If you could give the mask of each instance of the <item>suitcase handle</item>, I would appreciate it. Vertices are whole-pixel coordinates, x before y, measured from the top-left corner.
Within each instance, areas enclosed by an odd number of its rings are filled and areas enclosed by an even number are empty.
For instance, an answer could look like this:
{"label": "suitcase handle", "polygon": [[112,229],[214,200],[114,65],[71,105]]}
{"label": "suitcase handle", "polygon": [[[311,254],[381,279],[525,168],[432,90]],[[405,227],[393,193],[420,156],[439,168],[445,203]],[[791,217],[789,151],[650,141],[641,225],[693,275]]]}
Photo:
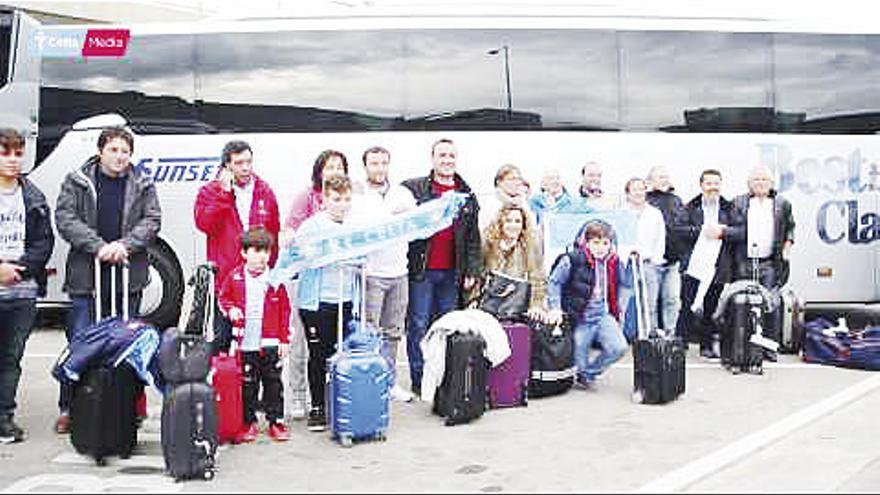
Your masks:
{"label": "suitcase handle", "polygon": [[[108,263],[110,267],[110,275],[111,295],[110,297],[111,317],[115,317],[119,316],[116,300],[116,277],[121,264],[122,270],[123,283],[122,320],[126,322],[129,318],[129,301],[130,279],[130,265],[126,260],[119,264],[112,263]],[[97,256],[94,260],[94,276],[95,298],[94,302],[95,316],[95,323],[101,319],[102,309],[102,295],[101,270],[102,262]]]}
{"label": "suitcase handle", "polygon": [[[343,313],[343,297],[344,291],[345,267],[349,266],[353,267],[357,266],[360,277],[356,284],[359,298],[357,311],[357,315],[361,323],[361,328],[365,328],[366,322],[366,263],[356,264],[340,262],[339,278],[338,283],[339,295],[337,313],[337,351],[343,350],[343,328],[344,324]],[[353,313],[356,308],[353,307]]]}
{"label": "suitcase handle", "polygon": [[635,294],[637,337],[640,341],[648,336],[647,326],[650,322],[648,310],[647,289],[645,285],[644,270],[644,264],[643,260],[639,254],[634,251],[630,256],[634,290]]}

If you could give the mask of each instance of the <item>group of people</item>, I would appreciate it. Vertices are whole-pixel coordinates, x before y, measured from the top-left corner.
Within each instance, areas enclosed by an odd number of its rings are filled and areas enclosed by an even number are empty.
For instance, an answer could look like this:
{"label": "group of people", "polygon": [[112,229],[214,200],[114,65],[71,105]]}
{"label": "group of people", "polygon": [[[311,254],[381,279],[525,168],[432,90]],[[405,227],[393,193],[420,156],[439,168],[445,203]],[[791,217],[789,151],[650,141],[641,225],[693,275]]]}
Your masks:
{"label": "group of people", "polygon": [[[424,361],[419,343],[434,319],[455,309],[476,305],[494,273],[529,281],[530,293],[524,313],[553,324],[567,319],[574,328],[578,387],[591,389],[602,372],[626,352],[632,279],[626,272],[630,253],[618,252],[615,229],[604,221],[588,221],[545,276],[542,229],[553,212],[628,210],[636,217],[637,242],[626,248],[638,253],[649,300],[650,325],[687,338],[689,331],[702,330],[701,355],[708,359],[717,359],[718,328],[711,318],[725,282],[751,275],[751,258],[758,259],[761,283],[770,288],[785,282],[795,227],[789,202],[774,193],[771,171],[758,167],[750,172],[748,193],[729,201],[721,195],[721,172],[707,168],[699,177],[701,193],[686,204],[675,194],[666,169],[660,166],[627,181],[622,196],[602,190],[602,166],[592,161],[581,168],[582,183],[574,195],[565,188],[559,170],[546,170],[538,193],[533,195],[518,166],[501,165],[494,178],[495,194],[482,205],[459,172],[456,143],[440,138],[429,150],[432,167],[427,175],[397,183],[390,181],[391,153],[378,145],[362,152],[366,183],[352,183],[347,156],[336,150],[322,151],[313,164],[310,184],[294,200],[283,222],[273,188],[254,171],[252,146],[241,140],[225,144],[217,177],[200,188],[194,207],[194,223],[207,237],[207,259],[217,267],[218,316],[215,320],[215,352],[226,352],[233,344],[242,354],[245,427],[239,440],[247,442],[258,438],[257,408],[265,411],[269,437],[280,442],[288,438],[285,413],[294,418],[306,418],[309,431],[325,431],[324,389],[327,358],[334,352],[340,307],[345,332],[350,331],[357,267],[342,263],[303,270],[296,279],[275,286],[269,275],[281,248],[311,236],[343,232],[352,226],[385,221],[454,190],[467,198],[451,225],[424,239],[400,243],[365,256],[365,319],[380,331],[392,365],[405,336],[410,378],[409,391],[397,380],[391,398],[409,402],[420,395]],[[95,258],[110,265],[126,259],[131,268],[130,315],[136,315],[147,278],[146,246],[154,240],[161,226],[161,211],[154,186],[132,167],[133,137],[127,130],[112,127],[101,132],[97,153],[65,178],[54,215],[59,235],[70,244],[64,287],[72,301],[67,327],[68,339],[92,321]],[[51,215],[42,194],[20,174],[24,139],[13,130],[0,130],[0,318],[14,323],[0,337],[0,442],[21,441],[25,436],[13,420],[21,355],[34,318],[34,300],[45,291],[45,266],[53,247]],[[68,431],[70,390],[62,386],[56,432]],[[778,325],[770,324],[764,335],[778,340]],[[281,381],[283,359],[288,359],[287,386]],[[105,266],[100,277],[106,282],[112,276]]]}

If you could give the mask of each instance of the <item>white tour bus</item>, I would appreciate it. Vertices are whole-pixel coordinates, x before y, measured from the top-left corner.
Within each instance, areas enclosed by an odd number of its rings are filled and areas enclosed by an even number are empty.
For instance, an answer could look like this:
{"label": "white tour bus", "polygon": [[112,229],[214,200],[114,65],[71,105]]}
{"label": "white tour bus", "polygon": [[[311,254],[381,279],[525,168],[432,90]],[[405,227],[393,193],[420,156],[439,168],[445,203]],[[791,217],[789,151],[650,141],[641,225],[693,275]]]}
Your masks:
{"label": "white tour bus", "polygon": [[[293,196],[308,186],[313,160],[327,147],[346,153],[353,178],[363,179],[362,151],[378,144],[391,150],[394,181],[426,174],[430,167],[429,145],[440,137],[453,139],[459,150],[459,171],[481,197],[491,196],[494,172],[504,162],[518,165],[536,190],[545,167],[559,168],[570,192],[577,193],[582,165],[595,160],[605,168],[604,189],[621,194],[624,182],[656,165],[668,166],[678,193],[686,201],[697,195],[699,173],[708,167],[721,170],[727,198],[745,192],[748,170],[757,165],[768,165],[776,174],[778,190],[792,202],[797,225],[790,283],[813,310],[869,308],[880,300],[880,129],[880,36],[863,22],[823,23],[747,16],[716,18],[704,15],[593,15],[587,8],[561,7],[555,10],[509,9],[503,14],[385,11],[362,7],[290,19],[133,26],[35,26],[18,12],[0,12],[0,104],[3,125],[16,125],[39,139],[28,149],[34,168],[30,175],[54,205],[63,176],[94,153],[101,126],[122,122],[136,133],[133,163],[155,181],[164,213],[160,241],[151,250],[152,280],[141,308],[156,322],[174,322],[188,269],[204,260],[205,240],[193,223],[193,204],[198,188],[213,177],[224,142],[245,139],[254,149],[256,172],[270,183],[278,195],[283,222]],[[61,303],[66,243],[59,239],[50,266],[55,270],[46,303]]]}

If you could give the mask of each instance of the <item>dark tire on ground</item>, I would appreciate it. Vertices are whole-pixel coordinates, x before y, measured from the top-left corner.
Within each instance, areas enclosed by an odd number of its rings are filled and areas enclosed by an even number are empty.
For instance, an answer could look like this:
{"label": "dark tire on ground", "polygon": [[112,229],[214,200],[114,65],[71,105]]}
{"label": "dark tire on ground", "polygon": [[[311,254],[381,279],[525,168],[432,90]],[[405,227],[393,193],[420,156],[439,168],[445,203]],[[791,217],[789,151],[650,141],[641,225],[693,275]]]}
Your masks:
{"label": "dark tire on ground", "polygon": [[[150,286],[158,284],[155,288],[161,288],[161,300],[157,301],[158,297],[157,291],[145,289],[141,307],[146,312],[141,315],[143,319],[161,329],[177,325],[180,313],[184,287],[183,276],[179,265],[173,252],[163,244],[159,244],[148,247],[148,260],[150,268]],[[146,300],[150,297],[154,300]]]}

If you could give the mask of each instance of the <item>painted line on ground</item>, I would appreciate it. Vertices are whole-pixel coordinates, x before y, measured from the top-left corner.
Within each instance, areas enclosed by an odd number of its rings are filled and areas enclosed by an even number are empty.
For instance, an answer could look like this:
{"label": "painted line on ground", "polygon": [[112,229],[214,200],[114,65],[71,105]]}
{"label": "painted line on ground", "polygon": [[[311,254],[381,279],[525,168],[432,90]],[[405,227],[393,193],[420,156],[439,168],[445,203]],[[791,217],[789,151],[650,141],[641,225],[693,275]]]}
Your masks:
{"label": "painted line on ground", "polygon": [[[127,459],[122,459],[114,457],[107,457],[108,466],[123,467],[151,468],[164,470],[165,466],[164,460],[161,455],[138,455],[136,454]],[[75,452],[63,452],[50,461],[54,464],[95,466],[95,460],[91,457],[79,454]]]}
{"label": "painted line on ground", "polygon": [[686,465],[636,489],[633,493],[670,493],[684,490],[701,480],[731,465],[749,455],[768,446],[804,426],[856,400],[880,387],[880,375],[875,375],[851,386],[836,394],[786,417],[764,428],[738,440],[715,452]]}

